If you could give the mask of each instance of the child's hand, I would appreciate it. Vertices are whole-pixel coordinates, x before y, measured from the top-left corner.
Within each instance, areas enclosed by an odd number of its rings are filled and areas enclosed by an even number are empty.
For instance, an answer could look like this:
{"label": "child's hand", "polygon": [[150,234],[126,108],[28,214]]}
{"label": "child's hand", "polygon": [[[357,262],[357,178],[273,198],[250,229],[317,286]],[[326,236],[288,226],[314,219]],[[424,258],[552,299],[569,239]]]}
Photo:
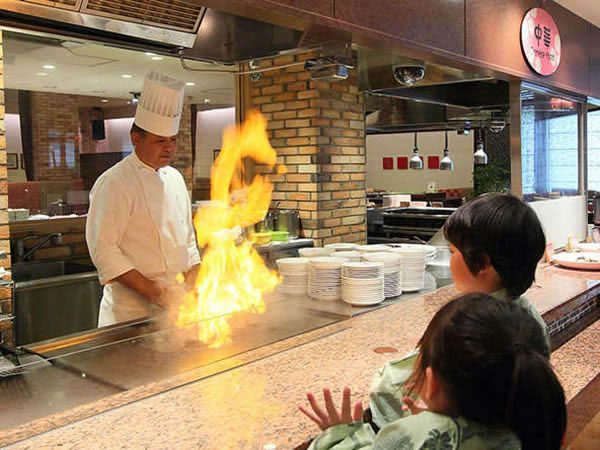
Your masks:
{"label": "child's hand", "polygon": [[414,415],[419,413],[428,409],[427,405],[421,400],[417,401],[407,396],[402,399],[404,403],[402,408],[405,412],[409,410]]}
{"label": "child's hand", "polygon": [[349,387],[344,387],[343,394],[341,414],[340,415],[334,405],[330,390],[327,388],[323,388],[323,395],[325,403],[325,407],[326,411],[323,411],[315,399],[314,395],[310,392],[307,393],[307,397],[313,411],[312,411],[301,405],[298,406],[299,410],[316,423],[321,430],[325,430],[333,425],[351,423],[362,419],[363,413],[362,402],[357,402],[354,407],[352,414],[351,411],[351,403],[350,399],[351,393]]}

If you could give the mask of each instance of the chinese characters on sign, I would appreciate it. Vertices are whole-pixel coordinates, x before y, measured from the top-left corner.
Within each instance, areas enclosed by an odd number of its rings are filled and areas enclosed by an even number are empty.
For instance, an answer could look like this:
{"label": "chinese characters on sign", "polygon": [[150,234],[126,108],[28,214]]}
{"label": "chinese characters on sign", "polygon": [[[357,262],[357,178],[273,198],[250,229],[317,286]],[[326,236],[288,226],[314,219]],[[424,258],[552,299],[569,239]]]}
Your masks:
{"label": "chinese characters on sign", "polygon": [[552,17],[544,10],[540,8],[533,8],[527,12],[522,22],[521,29],[521,42],[523,51],[526,59],[531,68],[537,73],[543,75],[551,75],[556,71],[560,63],[561,51],[561,41],[558,28]]}

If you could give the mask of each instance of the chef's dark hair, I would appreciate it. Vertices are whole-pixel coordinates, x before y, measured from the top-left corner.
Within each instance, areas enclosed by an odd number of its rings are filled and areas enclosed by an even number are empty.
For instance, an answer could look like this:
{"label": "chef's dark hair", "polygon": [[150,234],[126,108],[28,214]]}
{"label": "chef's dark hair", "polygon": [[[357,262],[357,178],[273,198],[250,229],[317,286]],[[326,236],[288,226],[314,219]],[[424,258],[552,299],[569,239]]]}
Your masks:
{"label": "chef's dark hair", "polygon": [[147,131],[143,129],[136,124],[135,125],[135,121],[132,125],[130,132],[130,134],[137,134],[141,136],[142,138],[147,135]]}
{"label": "chef's dark hair", "polygon": [[524,308],[513,302],[494,298],[486,294],[469,294],[460,297],[443,306],[435,315],[419,342],[419,355],[413,372],[407,383],[413,390],[412,394],[420,392],[424,382],[426,368],[430,366],[439,379],[444,393],[450,401],[453,413],[487,426],[504,426],[512,430],[519,438],[524,449],[560,449],[567,419],[564,391],[549,362],[549,355],[543,331],[536,321]]}
{"label": "chef's dark hair", "polygon": [[545,246],[545,237],[540,221],[532,208],[513,195],[493,193],[479,196],[457,209],[447,220],[443,228],[445,238],[461,252],[466,264],[473,275],[477,274],[489,261],[501,278],[503,286],[511,296],[516,298],[525,292],[534,281],[536,267],[544,252]]}

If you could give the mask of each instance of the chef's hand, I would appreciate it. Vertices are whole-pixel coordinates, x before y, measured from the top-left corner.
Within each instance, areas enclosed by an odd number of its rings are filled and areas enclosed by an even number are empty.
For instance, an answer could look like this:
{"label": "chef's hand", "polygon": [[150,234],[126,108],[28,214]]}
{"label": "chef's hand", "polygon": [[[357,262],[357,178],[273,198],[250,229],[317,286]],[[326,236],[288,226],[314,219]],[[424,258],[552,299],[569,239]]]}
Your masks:
{"label": "chef's hand", "polygon": [[186,290],[190,290],[194,288],[195,285],[197,280],[198,274],[200,268],[200,264],[197,264],[193,266],[184,274],[184,282]]}
{"label": "chef's hand", "polygon": [[163,291],[164,290],[160,283],[153,280],[148,279],[143,284],[141,293],[148,301],[164,308],[165,306],[162,301]]}
{"label": "chef's hand", "polygon": [[163,289],[161,285],[155,281],[151,280],[147,278],[135,269],[133,269],[115,278],[115,280],[120,282],[132,289],[152,303],[162,306],[160,302]]}
{"label": "chef's hand", "polygon": [[307,398],[313,411],[301,405],[298,406],[301,412],[316,423],[322,431],[334,425],[341,424],[351,423],[362,419],[363,413],[362,403],[357,401],[351,413],[351,402],[350,398],[351,394],[349,387],[345,387],[343,391],[342,408],[340,413],[334,405],[330,390],[327,388],[323,388],[323,395],[325,403],[325,411],[320,407],[311,391],[307,393]]}

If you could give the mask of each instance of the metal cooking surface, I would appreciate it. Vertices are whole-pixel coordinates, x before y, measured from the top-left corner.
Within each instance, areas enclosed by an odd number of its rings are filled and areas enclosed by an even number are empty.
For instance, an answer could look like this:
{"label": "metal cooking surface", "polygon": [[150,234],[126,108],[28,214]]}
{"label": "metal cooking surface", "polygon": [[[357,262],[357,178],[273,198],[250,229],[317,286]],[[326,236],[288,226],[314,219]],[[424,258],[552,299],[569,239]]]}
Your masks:
{"label": "metal cooking surface", "polygon": [[48,366],[32,370],[21,375],[0,379],[0,430],[11,428],[56,413],[121,392],[123,390],[89,378],[83,378],[79,373],[52,366]]}
{"label": "metal cooking surface", "polygon": [[274,295],[268,299],[265,314],[238,313],[229,320],[232,331],[232,342],[215,349],[194,340],[194,329],[173,329],[158,331],[151,325],[132,328],[119,336],[112,336],[111,340],[118,341],[106,346],[106,338],[99,338],[76,347],[60,350],[63,355],[67,349],[71,353],[76,349],[77,353],[59,356],[56,360],[62,364],[122,389],[129,389],[214,363],[265,345],[345,319],[350,316],[350,307],[341,302],[331,302],[329,312],[322,309],[324,302],[316,302],[306,297],[288,297]]}

